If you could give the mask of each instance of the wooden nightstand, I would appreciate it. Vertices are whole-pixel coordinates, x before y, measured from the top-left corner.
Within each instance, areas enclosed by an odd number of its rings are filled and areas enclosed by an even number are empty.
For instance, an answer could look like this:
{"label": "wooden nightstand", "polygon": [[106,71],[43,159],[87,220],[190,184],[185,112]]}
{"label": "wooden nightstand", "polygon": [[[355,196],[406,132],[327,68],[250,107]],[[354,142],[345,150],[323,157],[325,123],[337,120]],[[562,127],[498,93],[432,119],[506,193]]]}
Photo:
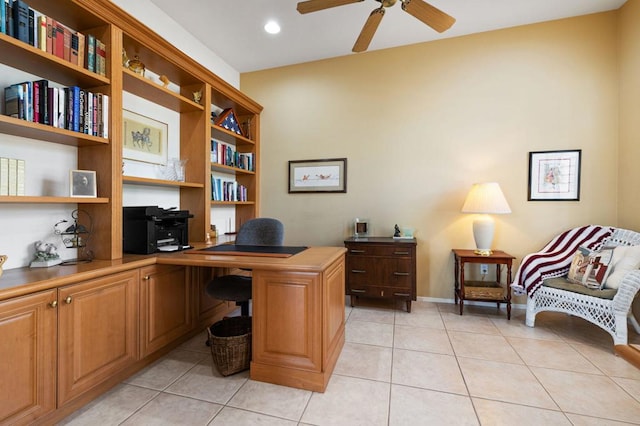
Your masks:
{"label": "wooden nightstand", "polygon": [[[501,303],[507,303],[507,318],[510,319],[511,309],[511,294],[510,290],[512,262],[515,257],[508,254],[502,251],[494,250],[490,256],[483,256],[475,254],[474,250],[458,249],[453,249],[454,257],[454,263],[455,289],[454,294],[456,304],[460,303],[460,315],[463,315],[463,310],[464,300],[474,300],[493,301],[497,302],[498,309]],[[465,263],[480,264],[496,264],[496,277],[495,281],[465,281],[464,267]],[[507,283],[503,286],[500,282],[502,265],[507,266]]]}

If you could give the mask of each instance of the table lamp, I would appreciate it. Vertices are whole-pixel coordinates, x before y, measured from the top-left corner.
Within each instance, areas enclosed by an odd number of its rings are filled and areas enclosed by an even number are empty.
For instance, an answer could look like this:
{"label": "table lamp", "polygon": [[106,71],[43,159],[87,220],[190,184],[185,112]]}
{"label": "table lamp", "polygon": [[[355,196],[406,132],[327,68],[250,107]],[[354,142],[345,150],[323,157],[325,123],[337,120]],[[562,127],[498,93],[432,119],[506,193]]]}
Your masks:
{"label": "table lamp", "polygon": [[486,256],[491,255],[491,246],[494,234],[495,223],[490,214],[506,214],[511,213],[510,207],[504,196],[498,183],[494,182],[480,183],[473,184],[471,189],[468,193],[461,211],[464,213],[475,213],[480,215],[476,217],[473,223],[473,232],[476,245],[475,253],[479,255]]}

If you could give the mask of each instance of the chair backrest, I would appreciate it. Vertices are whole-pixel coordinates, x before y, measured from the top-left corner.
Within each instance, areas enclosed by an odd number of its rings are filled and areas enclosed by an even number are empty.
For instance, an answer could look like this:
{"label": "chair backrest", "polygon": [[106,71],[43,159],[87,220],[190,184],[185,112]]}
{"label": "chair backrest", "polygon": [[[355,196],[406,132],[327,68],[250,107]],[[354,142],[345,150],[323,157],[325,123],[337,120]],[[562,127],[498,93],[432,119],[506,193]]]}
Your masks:
{"label": "chair backrest", "polygon": [[284,226],[279,220],[271,218],[255,218],[244,223],[239,229],[235,240],[235,244],[240,245],[254,245],[277,246],[282,246],[284,242]]}

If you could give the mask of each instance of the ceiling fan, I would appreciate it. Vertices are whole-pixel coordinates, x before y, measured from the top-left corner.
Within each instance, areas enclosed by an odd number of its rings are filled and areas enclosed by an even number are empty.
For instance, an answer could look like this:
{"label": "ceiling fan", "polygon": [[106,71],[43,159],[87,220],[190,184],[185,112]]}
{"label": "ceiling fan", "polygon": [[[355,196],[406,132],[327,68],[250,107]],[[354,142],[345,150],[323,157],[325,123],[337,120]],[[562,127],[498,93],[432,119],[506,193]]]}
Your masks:
{"label": "ceiling fan", "polygon": [[[451,27],[456,22],[454,18],[422,0],[400,0],[402,9],[429,26],[439,32],[443,32]],[[363,28],[352,49],[353,52],[359,52],[366,51],[385,13],[385,9],[394,5],[398,0],[375,0],[382,4],[380,7],[373,10],[365,23]],[[299,13],[304,14],[344,5],[360,2],[365,0],[308,0],[297,3],[297,9]]]}

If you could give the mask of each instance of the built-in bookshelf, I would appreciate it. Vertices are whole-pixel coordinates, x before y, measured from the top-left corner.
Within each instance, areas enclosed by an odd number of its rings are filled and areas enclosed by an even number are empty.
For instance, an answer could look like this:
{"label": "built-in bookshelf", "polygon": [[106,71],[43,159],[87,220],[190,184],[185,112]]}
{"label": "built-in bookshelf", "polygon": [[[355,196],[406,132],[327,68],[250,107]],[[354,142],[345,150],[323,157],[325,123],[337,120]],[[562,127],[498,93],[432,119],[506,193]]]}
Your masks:
{"label": "built-in bookshelf", "polygon": [[[180,208],[189,210],[195,217],[189,221],[190,242],[204,242],[217,206],[235,206],[236,226],[259,214],[259,120],[262,107],[179,50],[111,2],[95,0],[31,0],[24,3],[33,10],[34,22],[47,23],[47,18],[60,24],[63,50],[61,56],[56,44],[49,48],[37,28],[33,28],[33,44],[0,32],[0,61],[4,66],[35,76],[30,81],[46,80],[49,87],[76,87],[99,98],[108,97],[107,117],[104,133],[78,131],[49,124],[5,115],[0,115],[0,133],[41,141],[45,150],[51,143],[76,147],[78,169],[96,171],[97,198],[79,198],[28,193],[24,196],[0,196],[0,204],[76,204],[96,219],[92,240],[101,242],[100,246],[92,247],[97,259],[116,259],[122,256],[122,194],[124,185],[172,188],[180,193]],[[123,95],[125,91],[179,114],[180,158],[189,159],[184,182],[172,181],[152,177],[123,175]],[[245,189],[247,201],[212,201],[211,176],[220,173],[227,176]],[[235,152],[251,158],[252,169],[223,164],[212,164],[210,158],[210,142],[212,138],[233,146]],[[211,124],[211,111],[232,108],[243,127],[243,135]],[[138,57],[152,74],[163,77],[170,85],[160,83],[128,68],[123,62],[123,51],[131,58]],[[65,35],[70,41],[70,50],[84,36],[86,53],[65,53]],[[88,39],[94,40],[93,65],[88,65]],[[5,85],[24,82],[19,77]],[[62,180],[69,171],[60,170]]]}

